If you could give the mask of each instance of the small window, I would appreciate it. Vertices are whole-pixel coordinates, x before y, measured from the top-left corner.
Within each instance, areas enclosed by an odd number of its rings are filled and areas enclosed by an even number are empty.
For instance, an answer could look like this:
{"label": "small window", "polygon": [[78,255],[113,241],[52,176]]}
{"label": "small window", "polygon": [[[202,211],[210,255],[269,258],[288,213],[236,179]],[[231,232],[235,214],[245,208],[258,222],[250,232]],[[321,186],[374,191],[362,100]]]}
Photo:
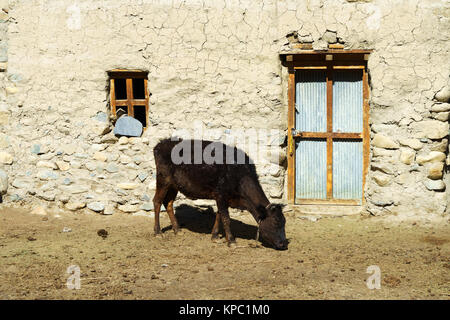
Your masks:
{"label": "small window", "polygon": [[[110,97],[111,111],[114,116],[121,114],[125,114],[138,120],[142,123],[144,130],[147,128],[148,122],[148,107],[149,103],[148,84],[148,72],[128,70],[113,70],[108,72],[110,80]],[[118,111],[122,109],[122,113]]]}

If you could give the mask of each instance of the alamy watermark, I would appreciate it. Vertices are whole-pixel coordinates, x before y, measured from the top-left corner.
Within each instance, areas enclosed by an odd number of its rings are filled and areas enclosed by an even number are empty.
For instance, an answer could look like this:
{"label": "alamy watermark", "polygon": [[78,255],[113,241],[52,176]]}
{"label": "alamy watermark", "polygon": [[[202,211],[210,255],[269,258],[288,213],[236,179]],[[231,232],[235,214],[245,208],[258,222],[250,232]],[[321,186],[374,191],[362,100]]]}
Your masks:
{"label": "alamy watermark", "polygon": [[367,267],[366,273],[371,274],[366,281],[366,286],[367,284],[368,289],[372,290],[375,289],[381,289],[381,271],[379,266],[375,265],[370,265],[372,266]]}
{"label": "alamy watermark", "polygon": [[[279,165],[281,146],[285,138],[285,133],[277,129],[244,129],[240,128],[234,129],[213,129],[205,128],[202,121],[197,121],[193,122],[193,127],[189,129],[179,129],[174,132],[171,137],[171,141],[180,141],[172,150],[171,157],[173,164],[255,164],[262,165],[271,163]],[[202,141],[208,140],[213,141],[203,149]],[[190,143],[192,138],[195,143]]]}
{"label": "alamy watermark", "polygon": [[66,285],[69,290],[80,290],[81,288],[81,276],[80,267],[76,265],[72,265],[67,268],[66,272],[69,276],[66,282]]}

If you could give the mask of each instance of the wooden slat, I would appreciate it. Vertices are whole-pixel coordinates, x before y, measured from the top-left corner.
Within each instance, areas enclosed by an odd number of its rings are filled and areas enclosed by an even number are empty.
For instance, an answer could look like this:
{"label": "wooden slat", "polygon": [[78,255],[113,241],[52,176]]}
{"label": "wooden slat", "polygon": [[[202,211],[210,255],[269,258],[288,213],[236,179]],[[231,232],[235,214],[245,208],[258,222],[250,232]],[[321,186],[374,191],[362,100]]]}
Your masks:
{"label": "wooden slat", "polygon": [[288,156],[287,154],[288,162],[288,200],[291,204],[295,202],[295,145],[294,140],[292,136],[292,129],[294,129],[295,123],[295,69],[289,69],[288,90],[288,144],[287,148]]}
{"label": "wooden slat", "polygon": [[[333,124],[332,119],[333,111],[332,107],[333,91],[333,86],[332,69],[330,64],[327,70],[327,133],[330,134],[333,132]],[[333,196],[333,177],[332,172],[333,166],[333,140],[330,135],[327,139],[327,199],[331,199]]]}
{"label": "wooden slat", "polygon": [[364,191],[367,177],[370,159],[370,139],[369,116],[369,92],[368,75],[365,69],[363,71],[363,189],[362,193],[363,203],[365,203]]}
{"label": "wooden slat", "polygon": [[146,71],[139,69],[124,69],[116,68],[118,69],[113,69],[106,72],[111,73],[116,73],[114,72],[121,73],[143,73],[148,74],[148,71]]}
{"label": "wooden slat", "polygon": [[129,104],[134,105],[146,105],[146,104],[148,100],[146,99],[129,99],[125,100],[116,100],[116,106],[128,106]]}
{"label": "wooden slat", "polygon": [[329,44],[328,47],[330,49],[344,49],[344,45],[342,44]]}
{"label": "wooden slat", "polygon": [[[297,60],[299,61],[285,62],[294,64],[295,65],[291,66],[295,68],[303,66],[305,67],[312,66],[327,66],[324,64],[328,62],[326,62],[324,56],[323,59],[317,59],[313,60],[307,59]],[[335,59],[334,61],[334,65],[339,66],[366,66],[367,62],[368,61],[360,60],[339,60]]]}
{"label": "wooden slat", "polygon": [[113,116],[117,115],[116,114],[116,107],[115,90],[115,81],[112,77],[112,79],[110,79],[110,95],[111,111]]}
{"label": "wooden slat", "polygon": [[134,108],[132,103],[133,97],[133,93],[132,80],[131,78],[127,78],[126,81],[127,96],[128,114],[129,116],[134,117]]}
{"label": "wooden slat", "polygon": [[128,100],[116,100],[115,103],[116,106],[128,106]]}
{"label": "wooden slat", "polygon": [[324,204],[341,205],[348,205],[357,206],[362,204],[357,200],[336,199],[296,199],[295,204],[304,205],[309,205],[307,204],[314,205]]}
{"label": "wooden slat", "polygon": [[333,198],[333,139],[331,138],[327,138],[327,199],[329,199]]}
{"label": "wooden slat", "polygon": [[131,102],[130,103],[134,105],[145,105],[147,101],[147,99],[133,99],[129,101]]}
{"label": "wooden slat", "polygon": [[308,43],[303,44],[299,43],[300,44],[295,44],[291,47],[305,50],[311,50],[313,49],[313,45]]}
{"label": "wooden slat", "polygon": [[365,69],[365,66],[363,65],[342,65],[336,66],[338,65],[334,66],[333,65],[333,69],[351,69],[349,70],[354,69]]}
{"label": "wooden slat", "polygon": [[360,133],[352,133],[344,132],[346,133],[334,132],[299,132],[294,135],[294,138],[298,138],[325,139],[329,138],[336,139],[362,139],[364,134]]}
{"label": "wooden slat", "polygon": [[295,70],[300,69],[298,70],[311,69],[315,70],[320,69],[327,69],[327,66],[321,66],[317,65],[319,66],[304,66],[294,67]]}
{"label": "wooden slat", "polygon": [[146,130],[148,126],[149,122],[149,99],[148,84],[148,80],[146,79],[144,79],[144,83],[145,97],[146,120],[146,125],[144,128],[144,130]]}
{"label": "wooden slat", "polygon": [[[295,69],[326,69],[326,66],[323,65],[324,61],[313,61],[313,62],[309,64],[304,61],[302,62],[284,62],[284,66],[287,67]],[[363,69],[367,68],[367,65],[361,64],[355,64],[355,62],[349,62],[348,64],[345,62],[339,62],[339,64],[333,69]]]}
{"label": "wooden slat", "polygon": [[371,53],[372,51],[373,50],[359,49],[350,50],[334,49],[328,49],[330,50],[326,50],[325,53],[334,53],[351,55],[358,54],[362,54]]}

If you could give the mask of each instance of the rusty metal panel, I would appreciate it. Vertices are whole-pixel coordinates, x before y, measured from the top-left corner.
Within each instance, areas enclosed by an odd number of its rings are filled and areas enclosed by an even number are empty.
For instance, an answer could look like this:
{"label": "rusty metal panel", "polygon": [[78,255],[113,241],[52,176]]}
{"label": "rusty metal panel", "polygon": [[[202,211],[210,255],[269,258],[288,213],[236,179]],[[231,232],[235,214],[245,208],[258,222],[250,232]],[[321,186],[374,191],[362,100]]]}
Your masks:
{"label": "rusty metal panel", "polygon": [[333,198],[338,199],[351,199],[362,200],[363,167],[363,145],[362,141],[348,140],[338,140],[333,142]]}
{"label": "rusty metal panel", "polygon": [[333,77],[333,132],[362,132],[363,128],[363,95],[362,70],[335,70]]}
{"label": "rusty metal panel", "polygon": [[326,140],[302,140],[297,143],[295,161],[296,159],[296,169],[295,173],[296,189],[296,199],[326,199],[327,192],[326,188],[327,182],[327,172],[326,168],[327,164],[327,147]]}
{"label": "rusty metal panel", "polygon": [[322,70],[301,70],[296,72],[296,96],[295,100],[296,116],[296,130],[310,132],[326,132],[327,128],[327,107],[326,94],[327,90],[326,79],[326,71]]}

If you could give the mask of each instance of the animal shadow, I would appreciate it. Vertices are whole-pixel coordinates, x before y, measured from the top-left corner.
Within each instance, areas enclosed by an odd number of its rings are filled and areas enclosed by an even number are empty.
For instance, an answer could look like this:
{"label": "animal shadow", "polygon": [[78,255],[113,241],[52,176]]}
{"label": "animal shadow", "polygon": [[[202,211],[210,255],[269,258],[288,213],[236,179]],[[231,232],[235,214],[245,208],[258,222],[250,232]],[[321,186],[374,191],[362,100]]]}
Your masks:
{"label": "animal shadow", "polygon": [[[183,228],[193,232],[206,234],[210,234],[215,221],[216,215],[212,207],[206,207],[205,209],[194,207],[184,204],[183,204],[175,208],[175,215],[180,226]],[[249,225],[238,220],[230,218],[230,225],[231,231],[236,238],[251,240],[256,238],[257,230],[257,226]],[[224,235],[222,223],[220,223],[220,234]],[[171,225],[162,229],[163,232],[171,228]]]}

